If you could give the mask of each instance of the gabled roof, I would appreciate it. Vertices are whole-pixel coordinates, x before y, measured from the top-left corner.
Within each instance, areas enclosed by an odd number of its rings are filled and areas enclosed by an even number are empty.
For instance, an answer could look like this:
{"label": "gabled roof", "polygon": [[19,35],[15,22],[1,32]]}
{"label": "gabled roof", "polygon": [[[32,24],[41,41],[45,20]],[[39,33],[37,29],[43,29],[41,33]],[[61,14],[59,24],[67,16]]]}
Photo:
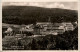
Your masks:
{"label": "gabled roof", "polygon": [[37,24],[49,24],[51,22],[37,22]]}

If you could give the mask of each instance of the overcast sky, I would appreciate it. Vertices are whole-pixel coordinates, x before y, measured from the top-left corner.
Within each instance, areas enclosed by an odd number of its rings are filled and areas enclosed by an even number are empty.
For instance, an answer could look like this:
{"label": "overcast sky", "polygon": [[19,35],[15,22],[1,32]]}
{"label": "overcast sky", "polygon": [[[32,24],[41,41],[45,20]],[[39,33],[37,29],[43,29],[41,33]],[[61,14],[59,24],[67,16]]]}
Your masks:
{"label": "overcast sky", "polygon": [[10,5],[19,6],[35,6],[39,7],[52,8],[60,8],[67,9],[78,10],[78,3],[76,2],[3,2],[2,4],[3,8],[5,6],[12,6]]}

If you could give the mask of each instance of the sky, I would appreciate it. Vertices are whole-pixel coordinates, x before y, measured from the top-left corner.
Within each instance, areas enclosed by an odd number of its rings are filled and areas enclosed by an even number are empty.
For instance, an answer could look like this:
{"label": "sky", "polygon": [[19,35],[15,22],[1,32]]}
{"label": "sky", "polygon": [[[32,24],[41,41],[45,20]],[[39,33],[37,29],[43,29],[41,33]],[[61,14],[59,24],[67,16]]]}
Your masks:
{"label": "sky", "polygon": [[65,9],[78,10],[78,3],[76,2],[3,2],[2,5],[3,7],[8,6],[13,6],[11,5],[18,6],[34,6],[47,8],[60,8]]}

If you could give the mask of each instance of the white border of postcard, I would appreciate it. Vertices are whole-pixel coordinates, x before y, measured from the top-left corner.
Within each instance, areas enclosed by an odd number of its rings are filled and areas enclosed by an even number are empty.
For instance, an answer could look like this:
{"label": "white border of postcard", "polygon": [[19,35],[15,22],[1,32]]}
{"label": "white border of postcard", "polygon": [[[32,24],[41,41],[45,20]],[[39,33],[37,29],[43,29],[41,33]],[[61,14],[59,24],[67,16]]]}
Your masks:
{"label": "white border of postcard", "polygon": [[[1,40],[0,45],[0,52],[2,51],[2,2],[78,2],[78,46],[78,50],[7,50],[2,52],[45,52],[43,51],[48,52],[80,52],[79,47],[80,49],[79,42],[80,44],[79,38],[80,40],[80,34],[79,36],[80,32],[79,33],[80,29],[79,31],[80,27],[79,26],[80,26],[79,22],[80,18],[79,19],[80,14],[79,16],[80,12],[79,14],[80,10],[79,9],[80,9],[79,4],[80,6],[80,0],[0,0],[0,33],[1,31],[0,36],[0,42]],[[74,7],[75,7],[75,6],[74,5]]]}

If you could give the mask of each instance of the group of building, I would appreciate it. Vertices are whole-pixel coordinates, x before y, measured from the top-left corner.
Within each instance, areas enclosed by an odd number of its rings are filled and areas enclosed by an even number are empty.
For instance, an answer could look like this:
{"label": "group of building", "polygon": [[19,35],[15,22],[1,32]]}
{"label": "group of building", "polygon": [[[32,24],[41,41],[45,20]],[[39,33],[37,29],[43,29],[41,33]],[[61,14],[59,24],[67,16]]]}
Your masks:
{"label": "group of building", "polygon": [[37,22],[39,23],[35,24],[41,28],[37,28],[33,30],[36,31],[36,34],[47,34],[45,35],[50,34],[57,35],[58,34],[62,34],[66,31],[73,31],[74,29],[74,27],[72,23],[70,22],[57,23],[44,22]]}
{"label": "group of building", "polygon": [[21,35],[23,32],[30,32],[34,34],[35,35],[47,35],[51,34],[55,35],[62,34],[66,31],[73,31],[74,29],[74,27],[72,23],[70,22],[66,22],[58,23],[44,22],[37,22],[34,26],[33,24],[27,25],[23,25],[19,26],[15,25],[7,27],[6,31],[5,32],[5,33],[10,32],[14,31],[12,30],[19,32],[20,32]]}

